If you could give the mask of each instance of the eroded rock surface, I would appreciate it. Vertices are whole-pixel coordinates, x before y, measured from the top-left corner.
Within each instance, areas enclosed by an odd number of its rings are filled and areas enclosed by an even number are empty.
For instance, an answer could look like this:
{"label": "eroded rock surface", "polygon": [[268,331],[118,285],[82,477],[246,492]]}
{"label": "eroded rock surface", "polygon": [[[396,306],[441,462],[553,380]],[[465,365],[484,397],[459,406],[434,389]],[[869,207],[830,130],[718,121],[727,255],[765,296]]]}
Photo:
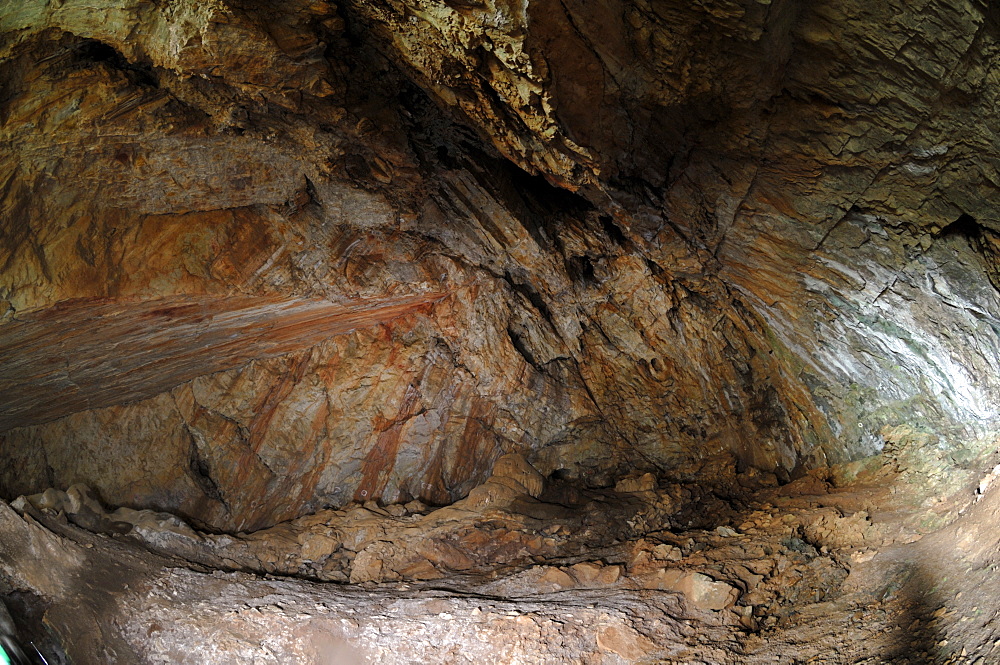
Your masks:
{"label": "eroded rock surface", "polygon": [[[729,1],[649,5],[381,3],[175,3],[166,7],[107,0],[94,6],[22,2],[3,14],[3,261],[0,279],[9,336],[30,318],[57,321],[66,300],[98,299],[102,307],[153,307],[156,299],[238,298],[343,302],[445,294],[443,299],[408,325],[359,330],[341,337],[298,334],[280,359],[234,354],[232,368],[210,361],[167,384],[143,380],[144,390],[110,400],[39,380],[0,435],[5,454],[24,470],[1,479],[7,496],[86,482],[114,503],[176,511],[222,530],[253,528],[353,500],[452,502],[482,483],[501,454],[518,452],[540,469],[599,487],[633,468],[651,472],[724,451],[785,478],[806,468],[863,457],[881,449],[883,427],[914,423],[950,445],[994,431],[998,393],[997,296],[992,284],[995,214],[992,59],[995,17],[978,3],[927,2],[923,6]],[[99,464],[94,456],[136,458],[142,474]],[[153,355],[143,371],[167,376],[172,354]],[[87,374],[85,355],[64,360],[66,376]],[[153,334],[128,342],[140,350],[157,342]],[[94,335],[113,357],[114,340]],[[234,344],[257,344],[256,332]]]}
{"label": "eroded rock surface", "polygon": [[[108,663],[185,662],[339,663],[410,662],[754,663],[815,661],[833,663],[969,663],[996,658],[999,635],[990,577],[998,541],[991,527],[1000,509],[1000,489],[976,490],[997,454],[996,449],[973,462],[976,472],[947,472],[947,480],[959,490],[942,497],[960,517],[938,531],[926,476],[917,480],[882,467],[859,472],[861,483],[839,488],[817,473],[785,486],[760,473],[736,473],[731,459],[711,460],[719,483],[698,493],[665,479],[656,490],[578,492],[554,480],[537,499],[526,493],[501,507],[465,499],[448,507],[355,505],[343,511],[325,511],[250,534],[222,535],[197,532],[169,514],[105,508],[82,486],[42,493],[0,506],[0,523],[7,537],[0,546],[0,568],[21,614],[36,617],[23,628],[53,657],[102,658]],[[349,578],[353,584],[316,583]]]}
{"label": "eroded rock surface", "polygon": [[[785,658],[876,663],[996,660],[989,577],[993,528],[1000,385],[998,12],[986,1],[607,0],[484,0],[94,1],[0,0],[0,493],[25,513],[0,508],[3,590],[23,616],[47,622],[83,662],[205,662],[185,645],[214,644],[209,661],[546,662],[771,662]],[[941,596],[959,585],[979,585],[973,600]],[[902,648],[904,634],[920,636],[919,651]],[[954,581],[930,585],[938,566]]]}

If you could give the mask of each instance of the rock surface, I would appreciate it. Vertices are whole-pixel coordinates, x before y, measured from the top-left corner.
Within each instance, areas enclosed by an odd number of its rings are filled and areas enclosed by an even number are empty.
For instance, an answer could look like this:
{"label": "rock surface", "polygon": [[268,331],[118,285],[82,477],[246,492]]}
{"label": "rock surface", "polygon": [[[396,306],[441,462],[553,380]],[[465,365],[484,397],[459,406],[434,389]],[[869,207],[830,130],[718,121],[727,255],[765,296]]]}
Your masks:
{"label": "rock surface", "polygon": [[[16,338],[44,319],[63,331],[38,335],[32,358],[50,358],[62,368],[3,372],[9,387],[0,445],[19,470],[0,477],[7,497],[85,482],[113,503],[178,512],[220,530],[255,528],[353,500],[453,502],[483,482],[502,453],[519,453],[539,469],[600,486],[630,470],[655,471],[725,451],[785,479],[806,469],[866,457],[884,446],[883,427],[914,423],[949,445],[995,432],[1000,385],[994,257],[997,230],[995,154],[994,15],[975,2],[904,4],[755,2],[565,4],[320,2],[172,3],[169,8],[124,0],[54,4],[37,0],[2,13],[3,98],[1,113],[3,347],[22,356]],[[206,357],[158,345],[171,328],[137,327],[128,335],[74,324],[86,302],[96,302],[91,318],[114,312],[120,326],[164,298],[229,312],[256,302],[344,303],[427,297],[444,298],[401,323],[347,332],[318,324],[265,351],[256,331],[222,354],[189,339]],[[100,377],[129,369],[127,358],[144,364],[132,392]],[[94,351],[73,356],[57,348],[76,334],[93,337]],[[102,383],[51,382],[52,372]],[[191,358],[190,368],[175,372],[178,354]]]}
{"label": "rock surface", "polygon": [[[996,530],[995,444],[1000,433],[1000,137],[1000,14],[985,0],[700,0],[528,0],[284,0],[0,1],[0,494],[25,514],[0,506],[1,592],[27,624],[52,626],[40,642],[68,644],[78,662],[337,662],[767,662],[815,657],[850,663],[996,661],[991,550]],[[919,652],[906,652],[905,636],[920,636]]]}
{"label": "rock surface", "polygon": [[[76,662],[139,663],[173,662],[346,663],[654,663],[868,663],[988,663],[1000,654],[993,584],[1000,488],[974,497],[979,475],[949,471],[948,480],[963,489],[944,497],[961,516],[941,530],[926,527],[934,508],[912,506],[912,498],[928,498],[926,482],[881,469],[861,474],[867,485],[838,489],[815,475],[780,488],[719,458],[719,483],[700,494],[669,482],[640,502],[633,493],[594,491],[571,507],[549,502],[558,497],[558,480],[541,495],[503,508],[476,506],[471,498],[422,514],[392,515],[375,504],[319,513],[251,534],[223,535],[196,532],[169,515],[125,509],[105,510],[84,487],[54,490],[0,505],[0,569],[7,598],[21,620],[20,631],[56,663],[66,654]],[[817,527],[833,513],[840,515],[839,541],[826,540]],[[708,529],[684,525],[709,512],[715,519],[740,526]],[[881,516],[871,520],[858,505],[879,504]],[[995,453],[973,463],[988,474]],[[316,581],[348,578],[355,584],[321,584]]]}

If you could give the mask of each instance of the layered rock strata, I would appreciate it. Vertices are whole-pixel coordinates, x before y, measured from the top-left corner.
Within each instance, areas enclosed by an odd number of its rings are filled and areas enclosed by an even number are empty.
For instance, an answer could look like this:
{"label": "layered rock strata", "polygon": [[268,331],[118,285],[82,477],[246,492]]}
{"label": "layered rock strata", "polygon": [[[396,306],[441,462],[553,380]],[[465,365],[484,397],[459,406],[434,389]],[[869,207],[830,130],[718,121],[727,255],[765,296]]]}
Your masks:
{"label": "layered rock strata", "polygon": [[[63,657],[112,663],[182,662],[343,663],[387,662],[746,663],[821,661],[832,663],[972,663],[996,658],[998,633],[992,576],[998,542],[994,525],[1000,505],[994,453],[974,460],[968,473],[929,467],[900,475],[885,467],[838,466],[779,487],[773,473],[737,472],[732,460],[713,459],[715,486],[659,483],[649,476],[622,477],[616,491],[581,491],[562,481],[551,481],[532,497],[527,464],[507,457],[492,479],[509,490],[488,504],[471,497],[448,507],[355,505],[344,511],[326,511],[251,534],[217,535],[195,531],[174,516],[121,508],[109,512],[82,486],[0,503],[0,569],[22,632],[54,662]],[[899,459],[920,451],[912,440],[898,448]],[[950,485],[951,492],[928,491],[938,481]],[[350,576],[354,584],[317,584]],[[955,520],[936,532],[940,516]]]}
{"label": "layered rock strata", "polygon": [[[57,321],[68,299],[96,299],[109,308],[155,307],[155,299],[244,299],[349,301],[442,293],[446,298],[411,322],[334,337],[304,332],[281,358],[247,352],[225,367],[214,361],[110,400],[43,381],[21,393],[23,417],[3,420],[2,451],[19,467],[1,480],[8,496],[84,481],[113,503],[173,510],[217,528],[243,530],[355,499],[455,501],[485,479],[499,454],[520,451],[541,469],[600,486],[632,466],[653,471],[724,451],[781,476],[878,452],[884,425],[917,424],[947,445],[992,432],[996,418],[998,303],[994,289],[995,199],[992,68],[995,16],[981,4],[932,2],[920,6],[718,2],[656,5],[347,4],[174,3],[168,7],[110,1],[94,5],[23,3],[3,13],[3,260],[0,272],[6,339],[31,317]],[[172,375],[173,352],[147,357],[148,375]],[[65,375],[87,375],[87,354],[65,357]],[[112,357],[115,341],[110,330],[93,335]],[[39,345],[33,353],[58,359],[64,351]]]}

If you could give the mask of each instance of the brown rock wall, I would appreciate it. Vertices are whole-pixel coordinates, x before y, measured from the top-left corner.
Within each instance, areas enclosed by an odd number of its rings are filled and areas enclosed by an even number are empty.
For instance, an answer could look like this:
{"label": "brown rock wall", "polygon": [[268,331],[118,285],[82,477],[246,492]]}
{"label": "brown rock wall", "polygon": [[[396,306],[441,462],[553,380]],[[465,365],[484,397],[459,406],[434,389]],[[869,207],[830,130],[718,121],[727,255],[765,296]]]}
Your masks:
{"label": "brown rock wall", "polygon": [[[165,7],[108,0],[84,12],[72,3],[27,2],[0,19],[3,95],[0,104],[0,339],[9,340],[35,317],[50,321],[31,356],[7,341],[5,413],[22,413],[0,433],[3,455],[24,465],[2,477],[8,495],[86,481],[113,503],[175,510],[219,528],[250,528],[355,499],[454,501],[483,481],[497,456],[520,451],[542,471],[605,485],[632,466],[665,472],[721,450],[782,475],[877,452],[883,428],[906,420],[953,440],[990,433],[997,419],[1000,303],[992,286],[996,242],[995,21],[978,3],[882,4],[712,1],[704,3],[350,3],[339,9],[325,3],[174,3]],[[164,322],[126,335],[77,323],[64,301],[99,298],[126,330],[159,299],[210,303],[216,315],[242,309],[240,302],[382,303],[435,293],[446,297],[400,318],[374,316],[343,329],[320,317],[306,331],[281,312],[213,332],[236,335],[225,352]],[[9,380],[30,357],[65,365],[65,376],[95,377],[87,383]],[[75,336],[93,337],[92,352],[74,358],[58,347]]]}

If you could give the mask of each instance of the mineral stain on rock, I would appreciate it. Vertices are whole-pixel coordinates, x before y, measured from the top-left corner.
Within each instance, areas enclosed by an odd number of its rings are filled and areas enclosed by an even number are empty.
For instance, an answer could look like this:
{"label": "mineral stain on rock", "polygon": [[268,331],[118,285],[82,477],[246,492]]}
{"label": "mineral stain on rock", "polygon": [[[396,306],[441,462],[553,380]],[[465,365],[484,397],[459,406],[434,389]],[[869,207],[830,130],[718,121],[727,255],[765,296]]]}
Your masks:
{"label": "mineral stain on rock", "polygon": [[14,507],[0,506],[0,591],[20,631],[60,663],[60,648],[76,662],[664,662],[992,662],[998,659],[991,556],[1000,411],[1000,219],[997,215],[997,11],[987,2],[746,1],[353,0],[25,2],[0,5],[0,496]]}
{"label": "mineral stain on rock", "polygon": [[253,360],[280,356],[312,346],[330,337],[380,323],[388,323],[424,308],[443,298],[444,294],[435,293],[394,299],[337,304],[323,301],[234,298],[176,298],[145,302],[71,301],[27,316],[0,329],[0,361],[6,369],[0,387],[6,403],[0,405],[0,431],[46,422],[79,411],[136,401],[164,392],[196,377],[236,367]]}

